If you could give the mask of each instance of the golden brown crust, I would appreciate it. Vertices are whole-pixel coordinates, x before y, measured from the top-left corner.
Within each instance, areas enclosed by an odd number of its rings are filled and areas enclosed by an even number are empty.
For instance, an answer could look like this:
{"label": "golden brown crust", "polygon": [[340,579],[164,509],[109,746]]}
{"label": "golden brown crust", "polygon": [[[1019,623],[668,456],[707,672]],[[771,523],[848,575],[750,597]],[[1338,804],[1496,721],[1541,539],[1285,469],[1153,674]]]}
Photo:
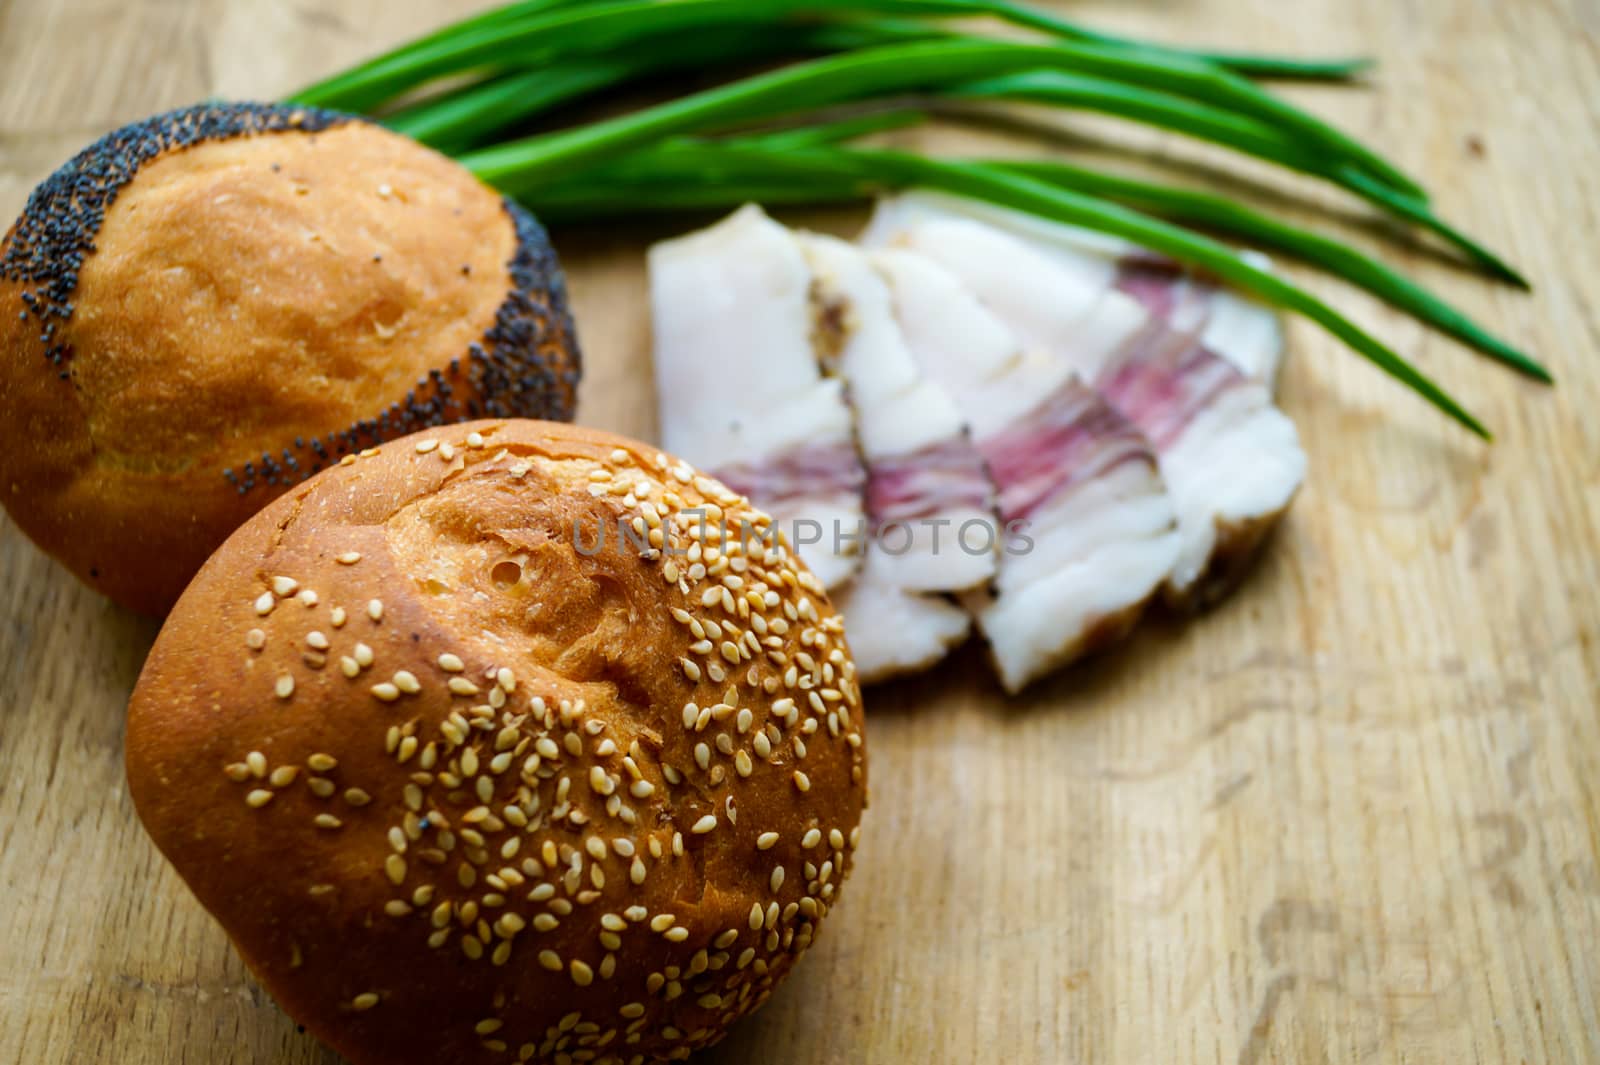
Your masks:
{"label": "golden brown crust", "polygon": [[[130,705],[126,753],[132,796],[149,831],[284,1009],[358,1065],[534,1060],[650,1061],[682,1056],[761,1003],[805,947],[850,867],[866,785],[859,696],[841,625],[814,578],[782,550],[712,553],[722,506],[732,530],[767,520],[725,489],[651,448],[607,434],[548,422],[481,422],[414,435],[320,475],[257,514],[210,559],[175,609],[151,653]],[[619,522],[654,544],[644,552],[618,535]],[[683,511],[709,504],[708,532]]]}
{"label": "golden brown crust", "polygon": [[[53,319],[38,306],[46,286],[13,270],[0,283],[0,496],[25,532],[95,587],[139,612],[164,613],[205,558],[240,522],[291,485],[349,452],[432,423],[455,421],[493,409],[488,400],[523,384],[491,365],[483,350],[518,288],[514,261],[549,251],[519,247],[519,236],[541,244],[544,234],[458,164],[375,125],[325,118],[333,126],[203,141],[144,161],[93,225],[93,249],[69,278],[70,315]],[[548,359],[555,378],[568,366],[571,378],[515,407],[516,414],[570,417],[575,348],[553,259],[546,260],[544,335],[511,359]],[[32,250],[43,258],[72,254],[50,245]]]}

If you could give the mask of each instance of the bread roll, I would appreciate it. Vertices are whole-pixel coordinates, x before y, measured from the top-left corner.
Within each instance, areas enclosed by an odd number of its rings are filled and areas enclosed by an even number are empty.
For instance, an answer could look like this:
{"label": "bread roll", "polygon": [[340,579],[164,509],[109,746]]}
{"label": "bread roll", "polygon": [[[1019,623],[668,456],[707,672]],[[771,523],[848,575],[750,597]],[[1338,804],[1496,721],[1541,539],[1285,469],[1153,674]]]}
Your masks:
{"label": "bread roll", "polygon": [[861,702],[841,624],[813,576],[784,548],[760,543],[768,519],[722,486],[653,448],[597,431],[530,421],[486,421],[418,434],[346,460],[258,513],[208,561],[166,622],[132,697],[126,737],[130,790],[147,830],[287,1012],[357,1065],[674,1060],[719,1039],[733,1021],[760,1005],[807,947],[851,867],[866,791]]}
{"label": "bread roll", "polygon": [[560,268],[539,224],[447,158],[375,125],[323,111],[248,104],[210,104],[165,114],[114,132],[81,153],[36,189],[0,249],[0,496],[21,529],[91,585],[141,613],[165,613],[208,554],[242,521],[279,494],[348,454],[427,426],[487,416],[571,417],[578,374],[577,352]]}

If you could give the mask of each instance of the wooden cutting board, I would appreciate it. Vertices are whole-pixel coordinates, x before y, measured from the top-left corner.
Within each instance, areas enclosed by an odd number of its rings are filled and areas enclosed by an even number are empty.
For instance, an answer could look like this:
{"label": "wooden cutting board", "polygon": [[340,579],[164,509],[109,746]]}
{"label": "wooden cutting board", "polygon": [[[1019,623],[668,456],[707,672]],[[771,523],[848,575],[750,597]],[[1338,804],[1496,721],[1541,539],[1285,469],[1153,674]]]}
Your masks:
{"label": "wooden cutting board", "polygon": [[[1125,647],[1007,702],[972,650],[927,677],[870,693],[873,798],[859,868],[810,957],[771,1005],[704,1060],[729,1063],[1040,1062],[1576,1062],[1600,1060],[1600,467],[1600,150],[1600,7],[1591,0],[1300,0],[1084,0],[1071,11],[1107,26],[1234,49],[1377,54],[1382,64],[1369,89],[1296,88],[1291,94],[1421,174],[1442,208],[1532,273],[1532,297],[1479,281],[1423,250],[1387,250],[1388,257],[1550,362],[1562,382],[1555,391],[1512,376],[1332,282],[1309,283],[1449,382],[1501,435],[1484,448],[1309,326],[1296,322],[1282,396],[1310,451],[1310,477],[1295,509],[1243,590],[1209,617],[1149,624]],[[156,628],[87,592],[0,521],[0,1062],[291,1065],[334,1060],[276,1009],[145,839],[126,795],[121,766],[122,708]],[[31,185],[93,136],[145,113],[206,97],[275,95],[476,5],[425,0],[0,0],[0,215],[14,216]],[[560,232],[589,360],[582,420],[645,437],[654,431],[641,251],[672,225]],[[1048,119],[1064,128],[1054,150],[1123,165],[1169,154],[1192,180],[1252,195],[1290,218],[1331,207],[1352,239],[1376,245],[1381,230],[1339,195],[1242,164],[1176,141],[1093,121]]]}

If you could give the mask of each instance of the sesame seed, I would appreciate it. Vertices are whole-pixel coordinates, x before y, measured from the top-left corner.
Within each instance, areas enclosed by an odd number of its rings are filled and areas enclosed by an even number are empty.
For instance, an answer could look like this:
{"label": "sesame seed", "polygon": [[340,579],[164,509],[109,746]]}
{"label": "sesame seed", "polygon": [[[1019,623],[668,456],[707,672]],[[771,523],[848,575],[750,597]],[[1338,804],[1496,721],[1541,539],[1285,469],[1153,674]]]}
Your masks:
{"label": "sesame seed", "polygon": [[384,868],[388,878],[395,886],[404,883],[407,871],[407,865],[405,859],[396,854],[390,854],[386,859]]}
{"label": "sesame seed", "polygon": [[265,616],[271,613],[276,603],[276,601],[271,592],[265,592],[255,600],[254,607],[256,614],[260,616]]}
{"label": "sesame seed", "polygon": [[255,789],[248,793],[246,797],[246,804],[253,808],[259,808],[263,807],[273,799],[275,793],[266,789]]}
{"label": "sesame seed", "polygon": [[770,885],[771,891],[775,894],[780,890],[785,878],[784,866],[775,866],[770,877]]}
{"label": "sesame seed", "polygon": [[802,838],[801,845],[803,849],[811,849],[818,845],[822,838],[822,833],[817,828],[812,828],[806,832]]}
{"label": "sesame seed", "polygon": [[450,678],[448,685],[449,690],[454,694],[468,696],[479,694],[480,690],[472,681],[464,677],[457,676]]}
{"label": "sesame seed", "polygon": [[440,668],[448,672],[457,673],[462,672],[465,667],[461,658],[454,654],[446,652],[438,657],[437,662]]}
{"label": "sesame seed", "polygon": [[845,846],[845,837],[839,829],[835,828],[830,831],[829,837],[830,845],[836,850],[842,850]]}
{"label": "sesame seed", "polygon": [[758,850],[768,850],[779,841],[779,833],[770,831],[761,834],[756,841]]}
{"label": "sesame seed", "polygon": [[375,622],[381,621],[384,611],[384,607],[382,601],[376,598],[369,601],[366,608],[369,618]]}
{"label": "sesame seed", "polygon": [[350,788],[344,794],[344,798],[347,803],[352,806],[359,807],[365,806],[371,802],[371,798],[369,794],[363,790],[358,788]]}
{"label": "sesame seed", "polygon": [[716,828],[718,822],[715,815],[707,814],[696,821],[690,830],[695,834],[705,834],[710,832]]}
{"label": "sesame seed", "polygon": [[325,651],[329,649],[330,643],[327,636],[319,630],[313,630],[306,635],[306,642],[309,647],[321,651]]}
{"label": "sesame seed", "polygon": [[341,827],[342,823],[338,817],[325,813],[317,815],[314,819],[314,823],[318,828],[327,829],[337,829]]}
{"label": "sesame seed", "polygon": [[736,726],[739,733],[743,734],[748,732],[753,723],[753,716],[752,711],[748,708],[743,708],[738,711],[736,722]]}
{"label": "sesame seed", "polygon": [[629,790],[631,795],[636,798],[641,799],[647,798],[654,793],[654,785],[645,780],[637,780],[631,784]]}
{"label": "sesame seed", "polygon": [[557,972],[562,971],[563,965],[560,957],[555,951],[546,949],[539,952],[538,961],[541,966],[548,971]]}
{"label": "sesame seed", "polygon": [[360,671],[360,665],[354,658],[347,656],[341,656],[339,660],[339,667],[342,674],[347,678],[352,679],[358,675]]}
{"label": "sesame seed", "polygon": [[396,685],[386,682],[382,682],[370,688],[371,693],[380,700],[386,702],[393,702],[399,698],[400,692]]}
{"label": "sesame seed", "polygon": [[419,441],[414,448],[418,454],[426,454],[438,447],[439,441],[431,438]]}
{"label": "sesame seed", "polygon": [[516,680],[514,672],[510,668],[502,667],[496,672],[496,679],[499,687],[508,693],[514,692],[516,687]]}
{"label": "sesame seed", "polygon": [[319,601],[319,596],[314,590],[306,589],[299,592],[297,598],[303,606],[310,608],[315,607]]}
{"label": "sesame seed", "polygon": [[684,942],[689,936],[689,930],[682,926],[677,926],[668,930],[664,935],[666,939],[672,942]]}
{"label": "sesame seed", "polygon": [[353,656],[358,665],[364,668],[370,667],[374,660],[374,652],[367,644],[358,642],[353,649]]}
{"label": "sesame seed", "polygon": [[270,776],[270,783],[275,787],[285,787],[291,784],[298,774],[298,767],[286,765],[273,770]]}
{"label": "sesame seed", "polygon": [[468,447],[476,449],[484,447],[484,439],[479,432],[475,431],[469,433],[466,439],[466,443]]}
{"label": "sesame seed", "polygon": [[408,671],[402,669],[394,674],[392,680],[394,685],[399,691],[409,694],[415,694],[421,690],[421,685],[415,675]]}
{"label": "sesame seed", "polygon": [[292,675],[286,673],[278,676],[275,683],[275,693],[281,699],[287,699],[291,697],[295,688],[295,682]]}
{"label": "sesame seed", "polygon": [[364,1011],[372,1008],[379,1004],[380,998],[376,993],[367,992],[356,996],[352,1001],[352,1008],[358,1011]]}
{"label": "sesame seed", "polygon": [[263,630],[257,628],[253,628],[246,634],[246,642],[248,647],[253,650],[259,650],[264,647],[266,640],[266,635]]}
{"label": "sesame seed", "polygon": [[271,581],[272,592],[280,598],[286,598],[294,595],[298,587],[298,583],[292,578],[285,576],[274,576]]}

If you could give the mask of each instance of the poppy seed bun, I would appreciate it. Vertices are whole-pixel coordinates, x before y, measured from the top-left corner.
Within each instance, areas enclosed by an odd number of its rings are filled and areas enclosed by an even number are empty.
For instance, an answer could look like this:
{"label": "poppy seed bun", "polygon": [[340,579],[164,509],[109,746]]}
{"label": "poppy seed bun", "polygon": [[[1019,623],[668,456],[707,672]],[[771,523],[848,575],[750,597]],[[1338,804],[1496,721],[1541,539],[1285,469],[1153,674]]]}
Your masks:
{"label": "poppy seed bun", "polygon": [[242,521],[283,491],[349,453],[427,426],[487,416],[571,417],[578,374],[577,351],[559,267],[539,224],[455,163],[379,126],[329,112],[237,103],[200,106],[119,129],[85,151],[37,188],[0,250],[0,496],[22,530],[95,588],[141,613],[165,613],[208,554]]}
{"label": "poppy seed bun", "polygon": [[[132,797],[149,832],[285,1011],[357,1065],[670,1061],[718,1040],[734,1020],[760,1005],[807,947],[851,866],[866,789],[860,696],[839,620],[813,576],[784,548],[737,540],[741,519],[760,531],[769,520],[722,486],[650,447],[595,430],[530,421],[483,422],[418,433],[317,476],[254,516],[207,562],[165,623],[131,699],[125,752]],[[735,543],[726,555],[714,550],[722,515]]]}

